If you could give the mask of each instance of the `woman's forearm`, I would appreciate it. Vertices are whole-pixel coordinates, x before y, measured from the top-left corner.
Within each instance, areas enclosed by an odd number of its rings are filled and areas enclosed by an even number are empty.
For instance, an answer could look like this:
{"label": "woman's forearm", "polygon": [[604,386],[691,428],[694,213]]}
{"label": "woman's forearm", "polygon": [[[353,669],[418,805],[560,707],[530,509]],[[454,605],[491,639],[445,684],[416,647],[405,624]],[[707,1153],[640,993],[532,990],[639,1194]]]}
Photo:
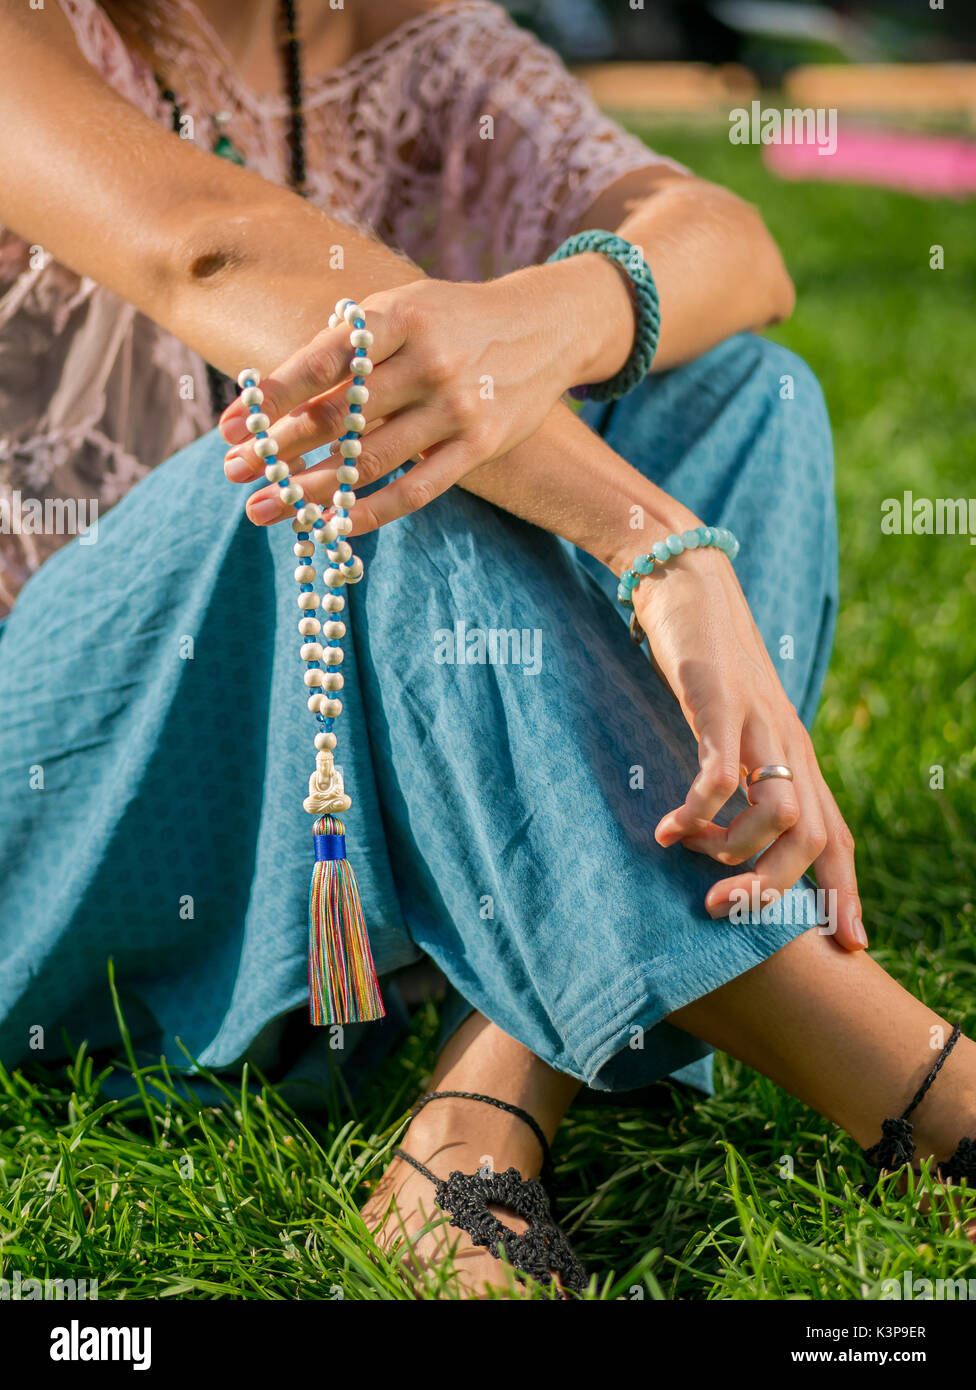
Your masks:
{"label": "woman's forearm", "polygon": [[0,150],[0,223],[76,271],[117,293],[216,365],[235,375],[245,361],[268,371],[321,330],[340,295],[365,295],[425,277],[411,262],[283,189],[174,135],[126,102],[84,61],[61,7],[54,3],[44,8],[2,7],[0,36],[5,62],[0,94],[0,117],[7,135]]}
{"label": "woman's forearm", "polygon": [[612,449],[567,407],[560,403],[531,438],[499,460],[481,466],[466,476],[462,487],[509,512],[575,544],[619,575],[635,556],[669,533],[701,525],[701,519],[644,477]]}
{"label": "woman's forearm", "polygon": [[[794,289],[777,246],[756,209],[727,190],[702,180],[674,174],[654,176],[653,192],[646,192],[647,171],[639,171],[619,182],[595,203],[586,216],[587,226],[611,229],[640,249],[654,276],[660,300],[661,329],[652,371],[662,371],[695,358],[737,332],[759,329],[789,316],[794,302]],[[616,372],[626,359],[633,338],[634,314],[621,271],[596,252],[546,267],[554,292],[572,298],[586,325],[584,331],[591,349],[588,381],[604,380]]]}

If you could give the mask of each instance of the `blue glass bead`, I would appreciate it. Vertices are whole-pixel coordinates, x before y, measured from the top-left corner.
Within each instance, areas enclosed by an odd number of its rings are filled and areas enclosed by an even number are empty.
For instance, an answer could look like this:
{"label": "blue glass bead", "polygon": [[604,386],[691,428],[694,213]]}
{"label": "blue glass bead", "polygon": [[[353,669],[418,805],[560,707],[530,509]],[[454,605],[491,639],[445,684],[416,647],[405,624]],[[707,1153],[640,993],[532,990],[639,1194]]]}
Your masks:
{"label": "blue glass bead", "polygon": [[681,554],[684,549],[684,544],[680,536],[675,533],[671,533],[667,538],[666,543],[667,548],[671,555],[676,556]]}
{"label": "blue glass bead", "polygon": [[630,569],[626,569],[620,577],[620,587],[626,588],[628,592],[633,590],[639,582],[640,577]]}
{"label": "blue glass bead", "polygon": [[311,592],[314,587],[310,584],[301,584],[299,587],[301,592]]}
{"label": "blue glass bead", "polygon": [[652,555],[646,554],[637,557],[633,563],[633,568],[639,575],[646,575],[652,573],[655,563]]}
{"label": "blue glass bead", "polygon": [[714,540],[712,531],[710,527],[703,525],[698,528],[698,532],[701,546],[706,547],[711,546]]}
{"label": "blue glass bead", "polygon": [[652,547],[652,553],[656,559],[662,563],[666,562],[670,558],[671,552],[665,542],[656,542]]}
{"label": "blue glass bead", "polygon": [[286,477],[279,480],[277,485],[281,488],[287,487],[291,481],[291,477]]}
{"label": "blue glass bead", "polygon": [[690,529],[682,533],[681,539],[686,550],[692,550],[698,548],[700,541],[698,534],[697,529]]}
{"label": "blue glass bead", "polygon": [[[297,540],[302,541],[308,540],[310,537],[308,531],[296,532]],[[316,525],[321,525],[321,522],[317,522]]]}

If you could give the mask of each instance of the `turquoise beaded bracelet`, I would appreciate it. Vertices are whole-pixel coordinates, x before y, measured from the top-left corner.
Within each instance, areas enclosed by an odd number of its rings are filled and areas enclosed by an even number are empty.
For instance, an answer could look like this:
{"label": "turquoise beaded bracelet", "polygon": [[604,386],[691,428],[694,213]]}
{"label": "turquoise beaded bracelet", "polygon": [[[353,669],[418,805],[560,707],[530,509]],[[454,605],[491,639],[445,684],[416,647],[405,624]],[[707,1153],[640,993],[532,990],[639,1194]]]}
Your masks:
{"label": "turquoise beaded bracelet", "polygon": [[[664,540],[654,544],[649,552],[637,556],[632,563],[620,576],[617,592],[618,601],[623,605],[633,607],[632,594],[643,578],[652,573],[655,566],[663,566],[669,560],[687,550],[711,547],[719,549],[733,562],[739,551],[739,542],[731,531],[722,527],[711,527],[703,525],[686,531],[680,535],[673,533]],[[630,627],[632,639],[639,645],[644,639],[645,634],[637,622],[636,615],[632,613]]]}
{"label": "turquoise beaded bracelet", "polygon": [[570,394],[579,399],[590,398],[597,401],[618,400],[639,384],[649,373],[657,349],[660,327],[658,292],[651,272],[639,249],[623,238],[604,230],[592,229],[570,236],[547,259],[547,263],[556,262],[578,254],[597,252],[610,258],[626,272],[633,286],[636,299],[636,328],[634,345],[628,360],[614,376],[603,382],[573,387]]}

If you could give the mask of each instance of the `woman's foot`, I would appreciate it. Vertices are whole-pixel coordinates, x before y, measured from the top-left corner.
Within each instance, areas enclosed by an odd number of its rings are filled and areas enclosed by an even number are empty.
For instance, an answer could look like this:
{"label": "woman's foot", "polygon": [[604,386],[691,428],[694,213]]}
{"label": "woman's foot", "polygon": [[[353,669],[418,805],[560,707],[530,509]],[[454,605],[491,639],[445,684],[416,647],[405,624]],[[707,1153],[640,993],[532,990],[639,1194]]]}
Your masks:
{"label": "woman's foot", "polygon": [[[450,1222],[450,1217],[436,1205],[433,1183],[403,1159],[395,1156],[361,1213],[380,1248],[390,1252],[398,1243],[405,1268],[418,1284],[441,1291],[443,1296],[480,1297],[495,1295],[519,1298],[522,1287],[512,1271]],[[498,1112],[485,1113],[486,1107],[475,1102],[448,1100],[431,1102],[410,1124],[399,1146],[438,1176],[446,1179],[454,1169],[467,1174],[516,1168],[524,1179],[538,1176],[541,1164],[541,1150],[531,1131],[514,1117]],[[527,1224],[509,1210],[490,1208],[507,1225],[519,1235]]]}
{"label": "woman's foot", "polygon": [[[398,1248],[406,1270],[420,1287],[439,1291],[443,1297],[521,1297],[525,1290],[511,1268],[477,1245],[436,1204],[433,1183],[403,1159],[395,1156],[361,1212],[379,1247],[387,1252]],[[456,1098],[440,1098],[430,1101],[412,1120],[399,1144],[402,1150],[444,1180],[455,1170],[467,1174],[500,1173],[513,1166],[524,1180],[539,1177],[544,1150],[531,1127],[517,1116],[483,1102]],[[550,1142],[579,1082],[553,1070],[481,1016],[475,1013],[453,1034],[439,1060],[430,1089],[473,1092],[517,1105],[533,1116]],[[507,1208],[488,1208],[516,1234],[524,1233],[527,1223]]]}

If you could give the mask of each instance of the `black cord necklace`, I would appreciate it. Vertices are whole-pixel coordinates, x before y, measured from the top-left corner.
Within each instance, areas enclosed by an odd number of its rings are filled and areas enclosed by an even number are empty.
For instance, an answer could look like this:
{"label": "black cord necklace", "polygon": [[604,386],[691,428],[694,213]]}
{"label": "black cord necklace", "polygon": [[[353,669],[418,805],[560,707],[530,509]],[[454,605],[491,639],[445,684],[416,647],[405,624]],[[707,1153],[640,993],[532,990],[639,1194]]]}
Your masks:
{"label": "black cord necklace", "polygon": [[[302,52],[298,29],[297,0],[279,0],[280,47],[289,107],[289,129],[287,139],[289,154],[289,187],[301,197],[307,196],[305,153],[305,122],[303,102]],[[207,363],[207,378],[212,412],[216,419],[238,394],[237,383]],[[229,118],[225,113],[217,113],[213,118],[219,133],[212,146],[213,153],[241,166],[246,164],[246,158],[225,132],[223,126]],[[171,107],[171,125],[175,133],[182,134],[183,111],[177,95],[156,73],[155,78],[161,96]]]}

